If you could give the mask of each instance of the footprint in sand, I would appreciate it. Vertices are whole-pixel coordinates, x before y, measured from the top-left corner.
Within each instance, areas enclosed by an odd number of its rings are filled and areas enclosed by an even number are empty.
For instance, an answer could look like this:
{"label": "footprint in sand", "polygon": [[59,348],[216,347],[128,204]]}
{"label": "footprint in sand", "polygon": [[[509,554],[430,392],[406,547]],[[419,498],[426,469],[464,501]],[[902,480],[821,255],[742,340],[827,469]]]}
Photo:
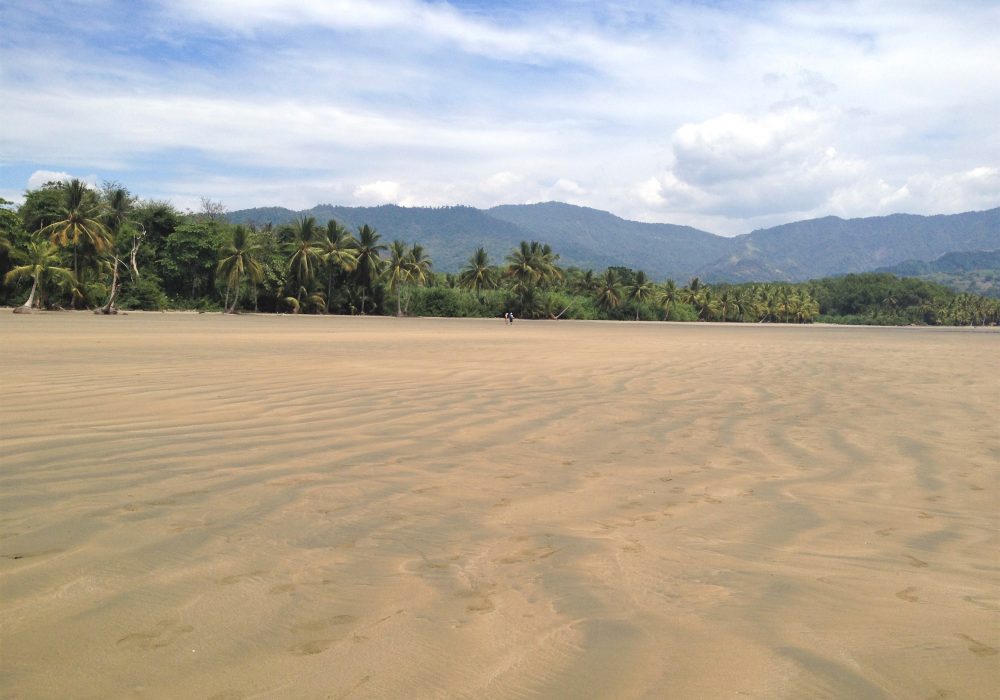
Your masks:
{"label": "footprint in sand", "polygon": [[902,600],[909,602],[918,602],[919,598],[913,594],[917,589],[914,587],[909,587],[896,593],[895,595]]}
{"label": "footprint in sand", "polygon": [[466,611],[468,612],[487,613],[495,610],[495,606],[491,599],[486,595],[478,600],[466,606]]}
{"label": "footprint in sand", "polygon": [[908,554],[903,556],[910,560],[910,564],[915,567],[920,568],[927,567],[928,563],[913,556]]}
{"label": "footprint in sand", "polygon": [[998,650],[991,646],[987,645],[964,634],[956,633],[955,636],[969,642],[969,650],[978,656],[984,657],[989,656],[995,656],[998,654]]}
{"label": "footprint in sand", "polygon": [[267,573],[266,571],[256,571],[240,574],[230,575],[217,580],[216,583],[223,585],[232,585],[248,579],[251,579]]}
{"label": "footprint in sand", "polygon": [[192,632],[194,628],[189,625],[180,625],[178,620],[160,620],[152,631],[132,633],[118,639],[117,644],[144,651],[168,646],[181,636]]}
{"label": "footprint in sand", "polygon": [[331,646],[335,640],[329,639],[318,639],[295,645],[288,650],[293,654],[300,656],[313,655],[321,653]]}
{"label": "footprint in sand", "polygon": [[893,533],[896,529],[891,527],[875,531],[875,533],[879,535],[884,537],[889,535]]}

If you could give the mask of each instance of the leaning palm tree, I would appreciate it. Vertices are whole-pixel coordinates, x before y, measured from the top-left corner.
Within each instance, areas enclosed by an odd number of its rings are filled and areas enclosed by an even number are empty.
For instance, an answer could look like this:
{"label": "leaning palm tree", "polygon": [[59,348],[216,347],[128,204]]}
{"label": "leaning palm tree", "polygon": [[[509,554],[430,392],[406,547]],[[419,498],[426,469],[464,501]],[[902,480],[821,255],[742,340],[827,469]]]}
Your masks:
{"label": "leaning palm tree", "polygon": [[27,253],[18,255],[24,263],[9,270],[4,277],[5,283],[28,278],[32,279],[32,285],[29,296],[23,305],[14,309],[14,313],[29,313],[35,308],[36,298],[36,293],[50,281],[59,282],[68,285],[72,285],[76,282],[72,271],[62,266],[62,262],[57,247],[49,241],[33,241],[28,244]]}
{"label": "leaning palm tree", "polygon": [[367,295],[375,281],[380,275],[384,262],[381,257],[381,252],[385,250],[386,246],[380,242],[380,236],[375,229],[364,223],[359,229],[358,235],[353,242],[356,253],[357,262],[354,271],[355,279],[362,289],[361,314],[365,313]]}
{"label": "leaning palm tree", "polygon": [[634,275],[633,280],[628,289],[628,299],[636,305],[636,310],[635,321],[639,320],[640,307],[642,303],[653,296],[655,289],[653,282],[648,279],[645,272],[641,270]]}
{"label": "leaning palm tree", "polygon": [[458,280],[461,287],[479,294],[488,289],[495,289],[498,285],[496,268],[490,264],[488,255],[484,248],[480,246],[470,258],[466,266],[460,273]]}
{"label": "leaning palm tree", "polygon": [[296,291],[295,297],[301,302],[304,296],[311,291],[317,268],[321,262],[322,257],[321,246],[321,233],[317,226],[315,217],[300,217],[292,227],[292,240],[290,244],[289,272],[294,283]]}
{"label": "leaning palm tree", "polygon": [[[238,224],[233,230],[231,240],[221,251],[222,256],[217,266],[216,271],[218,275],[226,280],[226,313],[235,313],[238,304],[243,276],[249,277],[251,284],[257,285],[263,278],[263,267],[257,258],[260,252],[260,246],[253,241],[247,228]],[[229,296],[232,291],[232,306],[229,305]]]}

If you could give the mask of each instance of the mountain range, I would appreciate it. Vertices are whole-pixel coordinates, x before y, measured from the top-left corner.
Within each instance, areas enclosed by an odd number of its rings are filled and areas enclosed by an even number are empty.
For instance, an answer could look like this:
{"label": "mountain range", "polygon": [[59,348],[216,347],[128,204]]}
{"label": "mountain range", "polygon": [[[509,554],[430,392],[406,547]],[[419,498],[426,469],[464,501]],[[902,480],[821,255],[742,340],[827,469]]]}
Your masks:
{"label": "mountain range", "polygon": [[494,263],[503,263],[507,254],[523,240],[536,240],[551,245],[562,265],[598,270],[617,265],[644,270],[655,280],[670,278],[682,282],[696,276],[706,281],[799,281],[844,273],[868,271],[909,261],[932,261],[949,252],[1000,250],[1000,208],[949,215],[924,216],[905,214],[844,220],[833,216],[790,223],[728,238],[687,226],[629,221],[608,212],[556,202],[523,205],[503,205],[487,209],[459,206],[432,208],[396,206],[356,207],[321,205],[300,212],[278,207],[246,209],[227,214],[233,223],[277,226],[293,222],[299,216],[314,216],[322,226],[332,218],[352,229],[366,223],[376,228],[386,242],[396,239],[422,244],[439,272],[458,272],[478,246],[486,249]]}

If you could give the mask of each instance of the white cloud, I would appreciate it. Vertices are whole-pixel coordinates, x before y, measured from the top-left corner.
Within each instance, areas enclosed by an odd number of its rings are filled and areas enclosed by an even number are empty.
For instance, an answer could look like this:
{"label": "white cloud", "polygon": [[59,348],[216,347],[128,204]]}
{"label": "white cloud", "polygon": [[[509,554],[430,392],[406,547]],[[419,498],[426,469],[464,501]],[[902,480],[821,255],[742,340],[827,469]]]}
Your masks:
{"label": "white cloud", "polygon": [[559,199],[611,210],[622,216],[694,224],[729,234],[806,215],[864,216],[895,207],[912,210],[1000,205],[995,172],[1000,163],[1000,92],[990,67],[1000,64],[1000,50],[991,33],[1000,21],[1000,6],[988,4],[771,2],[747,4],[567,2],[462,6],[434,0],[182,0],[139,5],[113,48],[103,40],[120,21],[112,5],[94,4],[78,14],[61,12],[55,0],[38,0],[8,13],[10,41],[0,48],[0,90],[6,99],[0,152],[11,176],[0,175],[0,191],[11,191],[34,169],[99,172],[144,196],[213,197],[236,207],[274,204],[305,208],[316,203],[491,204]]}
{"label": "white cloud", "polygon": [[93,174],[83,176],[75,175],[63,171],[35,170],[29,177],[27,183],[27,189],[36,189],[50,182],[67,182],[74,179],[78,179],[88,185],[92,188],[96,189],[98,185],[97,180],[97,176]]}
{"label": "white cloud", "polygon": [[353,194],[354,199],[360,203],[365,204],[373,204],[396,203],[400,201],[400,193],[401,187],[400,183],[392,181],[380,181],[364,184],[359,186],[354,189]]}

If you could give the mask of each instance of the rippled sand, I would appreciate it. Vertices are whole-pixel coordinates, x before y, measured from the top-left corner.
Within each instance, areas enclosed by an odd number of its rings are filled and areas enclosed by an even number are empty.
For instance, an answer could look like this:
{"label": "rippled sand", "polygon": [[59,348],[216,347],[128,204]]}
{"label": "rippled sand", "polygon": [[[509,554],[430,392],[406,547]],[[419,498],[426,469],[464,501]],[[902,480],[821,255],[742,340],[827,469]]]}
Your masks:
{"label": "rippled sand", "polygon": [[970,330],[744,326],[460,320],[136,314],[107,319],[83,313],[16,316],[0,312],[2,462],[0,480],[0,697],[343,698],[997,698],[1000,684],[1000,333]]}

